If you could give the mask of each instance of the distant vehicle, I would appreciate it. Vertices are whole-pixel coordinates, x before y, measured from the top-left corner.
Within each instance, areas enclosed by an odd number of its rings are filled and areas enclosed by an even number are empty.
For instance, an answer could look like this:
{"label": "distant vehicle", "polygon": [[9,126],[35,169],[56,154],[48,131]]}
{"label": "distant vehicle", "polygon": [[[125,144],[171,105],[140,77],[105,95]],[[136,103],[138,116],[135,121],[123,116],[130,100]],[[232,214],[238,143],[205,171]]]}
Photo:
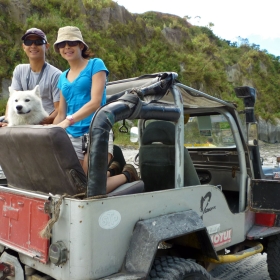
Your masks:
{"label": "distant vehicle", "polygon": [[[176,73],[157,73],[109,83],[107,87],[108,103],[97,111],[92,121],[90,129],[89,174],[85,177],[69,138],[63,129],[55,126],[31,126],[5,127],[0,129],[1,158],[0,163],[7,178],[7,185],[0,186],[0,279],[26,280],[33,279],[83,280],[96,279],[195,279],[212,279],[209,271],[214,264],[238,261],[260,252],[266,252],[270,279],[280,279],[279,256],[280,252],[279,185],[278,177],[267,175],[270,171],[262,166],[257,139],[258,129],[254,116],[255,90],[250,87],[235,88],[236,95],[244,100],[244,115],[239,115],[235,105],[189,87],[179,82]],[[111,193],[106,194],[106,178],[109,131],[116,122],[127,119],[138,120],[137,129],[133,128],[133,141],[139,141],[139,167],[141,180],[120,187]],[[209,145],[209,136],[213,141]]]}

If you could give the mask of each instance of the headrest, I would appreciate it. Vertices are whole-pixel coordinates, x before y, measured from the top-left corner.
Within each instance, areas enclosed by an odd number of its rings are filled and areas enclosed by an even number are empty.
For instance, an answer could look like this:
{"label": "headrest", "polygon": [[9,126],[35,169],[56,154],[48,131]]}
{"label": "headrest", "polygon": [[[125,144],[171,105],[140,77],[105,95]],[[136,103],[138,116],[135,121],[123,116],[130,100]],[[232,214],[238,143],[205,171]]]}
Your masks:
{"label": "headrest", "polygon": [[166,145],[175,145],[175,126],[173,123],[165,121],[155,121],[148,124],[143,133],[142,140],[142,144],[144,145],[148,145],[153,143],[154,142],[159,142]]}

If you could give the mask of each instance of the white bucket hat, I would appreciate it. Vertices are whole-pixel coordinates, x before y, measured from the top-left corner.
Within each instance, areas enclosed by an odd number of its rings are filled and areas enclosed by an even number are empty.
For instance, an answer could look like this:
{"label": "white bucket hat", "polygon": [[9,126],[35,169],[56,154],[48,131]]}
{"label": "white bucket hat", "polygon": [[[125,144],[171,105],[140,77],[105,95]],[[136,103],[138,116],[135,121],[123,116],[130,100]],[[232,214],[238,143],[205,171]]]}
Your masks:
{"label": "white bucket hat", "polygon": [[88,49],[88,45],[83,41],[83,38],[81,32],[79,28],[74,26],[64,26],[66,27],[59,28],[56,42],[54,44],[54,49],[58,54],[59,52],[59,48],[58,50],[57,44],[62,42],[65,41],[78,41],[84,44],[85,48],[84,50],[86,50]]}

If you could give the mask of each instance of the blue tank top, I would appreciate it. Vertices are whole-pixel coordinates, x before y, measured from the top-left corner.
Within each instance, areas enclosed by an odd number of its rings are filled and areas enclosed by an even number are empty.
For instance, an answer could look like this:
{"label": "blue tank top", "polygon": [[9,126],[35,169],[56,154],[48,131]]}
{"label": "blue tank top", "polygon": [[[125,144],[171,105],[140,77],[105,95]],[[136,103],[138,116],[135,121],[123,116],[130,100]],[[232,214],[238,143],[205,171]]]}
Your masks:
{"label": "blue tank top", "polygon": [[[102,60],[98,58],[94,58],[89,60],[87,66],[81,71],[79,75],[74,81],[70,82],[67,78],[67,74],[69,71],[69,69],[63,72],[60,77],[58,83],[58,88],[61,90],[62,94],[66,101],[67,107],[67,115],[71,115],[78,111],[82,107],[91,100],[92,76],[98,72],[102,71],[106,71],[106,76],[108,76],[109,72]],[[89,127],[94,113],[86,118],[80,121],[75,123],[67,128],[66,129],[67,133],[74,137],[78,137],[83,135],[89,131]],[[100,106],[105,105],[106,101],[106,85],[103,92],[102,100]]]}

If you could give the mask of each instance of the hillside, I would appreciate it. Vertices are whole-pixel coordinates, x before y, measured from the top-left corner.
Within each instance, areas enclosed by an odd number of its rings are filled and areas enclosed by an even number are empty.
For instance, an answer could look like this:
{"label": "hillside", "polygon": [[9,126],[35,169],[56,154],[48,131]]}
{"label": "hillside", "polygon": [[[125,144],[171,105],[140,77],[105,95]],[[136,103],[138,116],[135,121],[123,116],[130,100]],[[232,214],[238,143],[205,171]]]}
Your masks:
{"label": "hillside", "polygon": [[[2,12],[0,18],[0,80],[11,79],[13,68],[19,63],[26,62],[26,58],[21,48],[21,36],[29,27],[38,27],[45,31],[51,44],[55,41],[58,28],[67,25],[74,25],[80,28],[86,41],[97,57],[101,57],[105,62],[110,72],[110,81],[114,80],[137,76],[144,74],[165,71],[173,71],[179,73],[179,80],[188,85],[197,89],[202,90],[214,96],[235,102],[242,106],[239,99],[235,98],[233,88],[236,86],[247,85],[255,87],[257,92],[256,114],[264,120],[273,120],[280,117],[280,102],[277,96],[280,91],[280,58],[260,50],[257,45],[244,44],[238,47],[236,42],[230,42],[217,37],[209,28],[193,26],[184,19],[173,15],[150,12],[142,14],[131,14],[125,8],[110,0],[4,0],[0,0],[0,7]],[[66,70],[67,64],[51,47],[47,56],[48,61],[62,70]]]}

